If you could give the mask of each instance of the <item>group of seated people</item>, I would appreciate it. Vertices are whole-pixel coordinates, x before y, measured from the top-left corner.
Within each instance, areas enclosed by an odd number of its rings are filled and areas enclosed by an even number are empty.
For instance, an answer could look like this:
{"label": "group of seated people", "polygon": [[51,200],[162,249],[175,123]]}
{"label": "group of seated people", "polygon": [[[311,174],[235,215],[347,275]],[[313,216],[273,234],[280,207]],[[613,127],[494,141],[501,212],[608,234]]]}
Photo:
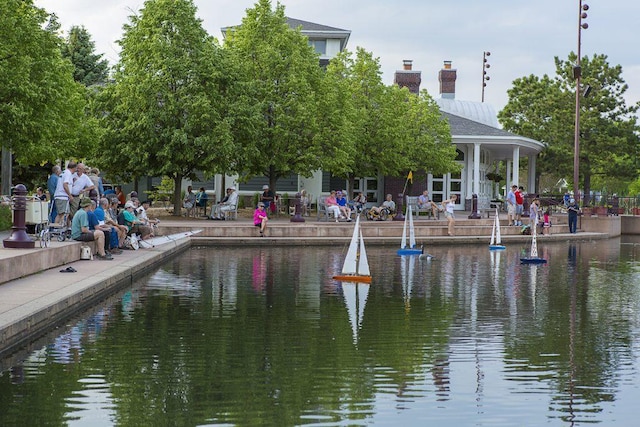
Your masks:
{"label": "group of seated people", "polygon": [[[325,205],[328,213],[332,214],[337,223],[340,219],[344,219],[348,222],[352,221],[351,217],[354,212],[357,215],[366,210],[367,199],[363,192],[359,192],[353,200],[348,200],[348,195],[347,190],[332,190],[325,200]],[[378,209],[377,206],[371,209]]]}
{"label": "group of seated people", "polygon": [[146,211],[151,204],[147,201],[140,202],[137,198],[137,193],[132,192],[122,208],[118,207],[120,202],[117,196],[97,198],[97,192],[90,192],[88,196],[80,199],[79,208],[73,216],[71,224],[71,239],[79,241],[96,241],[97,259],[102,260],[111,260],[115,254],[121,254],[126,247],[127,237],[135,234],[144,240],[154,237],[159,220],[149,219]]}

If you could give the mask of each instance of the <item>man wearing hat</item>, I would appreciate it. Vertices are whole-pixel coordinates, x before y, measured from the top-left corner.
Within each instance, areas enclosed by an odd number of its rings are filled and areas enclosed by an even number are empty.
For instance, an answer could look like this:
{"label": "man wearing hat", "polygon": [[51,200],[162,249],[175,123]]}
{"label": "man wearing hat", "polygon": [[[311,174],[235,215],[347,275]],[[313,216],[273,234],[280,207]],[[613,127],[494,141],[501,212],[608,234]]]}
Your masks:
{"label": "man wearing hat", "polygon": [[215,206],[211,218],[213,220],[225,220],[225,212],[235,211],[237,205],[238,199],[238,195],[236,191],[235,187],[231,186],[232,187],[227,188],[227,197],[226,201],[222,201]]}
{"label": "man wearing hat", "polygon": [[128,229],[128,235],[135,234],[139,234],[143,241],[154,236],[152,228],[144,224],[144,222],[136,217],[135,214],[136,205],[134,201],[127,201],[121,214],[123,219],[124,224]]}
{"label": "man wearing hat", "polygon": [[577,233],[577,226],[578,216],[580,213],[580,209],[574,198],[570,198],[569,202],[567,206],[568,217],[569,233]]}
{"label": "man wearing hat", "polygon": [[96,244],[98,253],[97,258],[101,260],[111,260],[114,258],[105,252],[104,248],[105,238],[104,231],[97,229],[92,232],[89,228],[88,211],[91,207],[93,203],[89,198],[83,198],[80,202],[80,208],[73,217],[71,231],[71,236],[73,240],[80,241],[96,241]]}
{"label": "man wearing hat", "polygon": [[270,186],[265,184],[262,188],[263,190],[260,201],[265,205],[265,209],[267,213],[271,212],[275,212],[275,204],[273,204],[273,203],[275,199],[274,193],[270,190]]}

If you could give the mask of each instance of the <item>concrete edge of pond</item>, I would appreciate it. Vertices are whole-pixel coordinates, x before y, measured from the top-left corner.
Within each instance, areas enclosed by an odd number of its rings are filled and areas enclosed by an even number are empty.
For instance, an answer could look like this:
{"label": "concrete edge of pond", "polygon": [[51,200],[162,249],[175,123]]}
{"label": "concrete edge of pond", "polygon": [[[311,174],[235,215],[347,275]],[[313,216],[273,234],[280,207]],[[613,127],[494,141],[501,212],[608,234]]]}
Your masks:
{"label": "concrete edge of pond", "polygon": [[[28,344],[55,326],[92,306],[106,297],[131,284],[138,278],[177,254],[191,247],[191,241],[186,238],[167,244],[149,249],[134,251],[126,251],[122,254],[114,256],[114,260],[105,260],[77,261],[53,268],[2,284],[0,288],[0,357],[4,357],[19,348]],[[69,267],[73,268],[76,272],[62,272]]]}

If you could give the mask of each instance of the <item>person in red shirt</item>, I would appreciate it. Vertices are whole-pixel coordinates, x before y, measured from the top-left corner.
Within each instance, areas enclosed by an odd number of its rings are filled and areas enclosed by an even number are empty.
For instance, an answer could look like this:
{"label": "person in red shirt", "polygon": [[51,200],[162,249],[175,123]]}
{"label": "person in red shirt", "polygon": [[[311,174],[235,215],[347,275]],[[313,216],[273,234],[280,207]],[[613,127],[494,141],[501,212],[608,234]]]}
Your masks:
{"label": "person in red shirt", "polygon": [[521,185],[515,192],[516,205],[515,226],[522,226],[521,218],[524,212],[524,190]]}
{"label": "person in red shirt", "polygon": [[122,190],[122,187],[120,186],[116,186],[115,189],[116,196],[118,199],[118,204],[120,208],[124,207],[124,206],[126,202],[126,197]]}

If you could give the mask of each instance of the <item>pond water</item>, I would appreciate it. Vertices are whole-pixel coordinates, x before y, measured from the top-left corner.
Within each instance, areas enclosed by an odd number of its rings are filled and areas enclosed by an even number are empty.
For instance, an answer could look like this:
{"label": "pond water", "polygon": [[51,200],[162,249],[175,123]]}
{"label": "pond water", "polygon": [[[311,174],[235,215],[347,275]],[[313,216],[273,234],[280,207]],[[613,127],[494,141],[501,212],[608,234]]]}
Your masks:
{"label": "pond water", "polygon": [[373,277],[371,286],[342,284],[330,278],[340,270],[345,250],[341,247],[191,248],[112,299],[55,331],[48,342],[26,353],[25,360],[0,374],[0,425],[141,426],[174,425],[258,426],[447,425],[459,426],[636,425],[636,410],[640,395],[640,243],[613,239],[604,241],[569,243],[539,243],[539,251],[550,263],[537,266],[519,264],[526,247],[515,243],[502,252],[490,252],[486,245],[442,246],[428,250],[437,257],[432,261],[397,256],[393,247],[367,249]]}

